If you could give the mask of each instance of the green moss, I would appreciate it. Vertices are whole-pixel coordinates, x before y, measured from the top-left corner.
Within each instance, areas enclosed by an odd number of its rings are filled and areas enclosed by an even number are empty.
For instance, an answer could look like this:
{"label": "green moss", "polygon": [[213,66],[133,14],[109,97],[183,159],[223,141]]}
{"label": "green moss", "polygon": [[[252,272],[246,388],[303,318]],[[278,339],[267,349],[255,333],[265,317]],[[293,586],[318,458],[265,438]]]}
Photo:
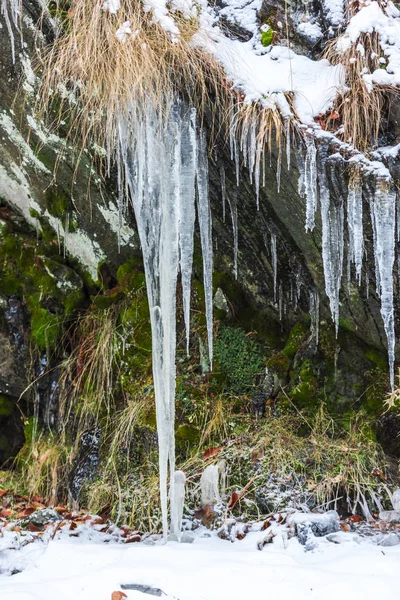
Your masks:
{"label": "green moss", "polygon": [[98,308],[102,310],[106,310],[107,309],[121,300],[124,296],[122,292],[116,292],[118,293],[107,295],[98,295],[94,297],[92,295],[91,299],[94,305]]}
{"label": "green moss", "polygon": [[11,273],[2,274],[0,270],[0,287],[2,294],[9,296],[20,293],[21,288],[21,282],[19,278]]}
{"label": "green moss", "polygon": [[117,278],[118,282],[124,289],[131,290],[136,290],[141,288],[145,286],[145,276],[142,270],[142,260],[136,257],[134,257],[129,260],[120,266],[117,271]]}
{"label": "green moss", "polygon": [[299,322],[295,324],[290,333],[289,338],[283,350],[283,352],[289,359],[293,359],[299,350],[302,343],[309,332],[308,328],[303,322]]}
{"label": "green moss", "polygon": [[[274,36],[274,32],[275,33],[271,27],[270,27],[266,30],[262,30],[261,33],[261,42],[264,47],[267,47],[271,45],[273,41]],[[269,26],[264,26],[265,28]]]}
{"label": "green moss", "polygon": [[287,356],[282,352],[274,352],[267,362],[267,367],[276,373],[279,378],[282,379],[286,378],[289,371],[290,366],[290,362]]}
{"label": "green moss", "polygon": [[31,340],[41,350],[53,349],[55,347],[60,335],[60,320],[58,316],[50,313],[49,311],[43,308],[38,307],[33,310],[31,318]]}
{"label": "green moss", "polygon": [[386,373],[388,369],[387,360],[387,358],[381,353],[380,353],[374,349],[370,348],[368,350],[365,355],[366,359],[370,361],[375,364],[377,368]]}
{"label": "green moss", "polygon": [[12,413],[14,409],[14,403],[7,396],[0,394],[0,417],[3,416],[10,416]]}
{"label": "green moss", "polygon": [[178,426],[175,434],[177,442],[188,442],[191,444],[198,442],[200,437],[200,433],[198,429],[194,426],[190,424],[185,423]]}
{"label": "green moss", "polygon": [[59,219],[63,219],[67,213],[74,211],[74,206],[70,196],[69,196],[62,190],[56,186],[50,186],[47,190],[45,195],[46,207],[49,213],[53,216]]}

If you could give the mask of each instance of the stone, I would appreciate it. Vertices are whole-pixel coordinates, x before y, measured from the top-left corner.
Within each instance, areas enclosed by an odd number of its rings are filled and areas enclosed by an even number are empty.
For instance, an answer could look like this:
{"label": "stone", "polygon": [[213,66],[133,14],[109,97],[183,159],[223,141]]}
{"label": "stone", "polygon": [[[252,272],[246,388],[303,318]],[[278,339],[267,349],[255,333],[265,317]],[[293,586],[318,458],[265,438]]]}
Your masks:
{"label": "stone", "polygon": [[226,297],[224,293],[220,287],[218,287],[214,296],[214,298],[213,303],[215,308],[223,312],[228,316],[230,315],[230,310],[228,302]]}
{"label": "stone", "polygon": [[181,539],[181,543],[184,543],[189,544],[193,543],[195,538],[193,534],[193,533],[186,531],[182,533]]}
{"label": "stone", "polygon": [[141,592],[141,593],[159,597],[163,596],[167,596],[166,595],[161,589],[141,584],[121,584],[121,586],[120,586],[122,590],[129,590]]}
{"label": "stone", "polygon": [[400,540],[397,534],[393,532],[383,537],[383,538],[379,543],[380,546],[389,547],[395,546],[399,544]]}
{"label": "stone", "polygon": [[26,519],[24,521],[25,524],[31,523],[37,527],[42,527],[49,523],[54,523],[58,522],[62,520],[62,518],[55,510],[47,508],[48,509],[42,509],[35,512]]}
{"label": "stone", "polygon": [[339,516],[337,512],[332,510],[325,513],[295,513],[288,518],[288,523],[294,526],[299,542],[303,545],[310,545],[312,536],[318,537],[322,537],[339,531]]}

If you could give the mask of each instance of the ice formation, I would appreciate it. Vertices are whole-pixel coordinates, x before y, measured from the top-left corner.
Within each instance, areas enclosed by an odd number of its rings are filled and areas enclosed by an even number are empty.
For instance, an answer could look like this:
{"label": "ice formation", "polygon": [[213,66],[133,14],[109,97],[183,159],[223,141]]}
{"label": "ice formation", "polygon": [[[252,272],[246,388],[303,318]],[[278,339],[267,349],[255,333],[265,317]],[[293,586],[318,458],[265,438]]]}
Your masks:
{"label": "ice formation", "polygon": [[381,303],[381,312],[388,344],[388,355],[391,387],[394,388],[395,337],[394,324],[393,279],[393,270],[395,254],[395,217],[396,195],[387,182],[377,179],[375,191],[370,197],[371,218],[373,225],[373,236],[377,286]]}
{"label": "ice formation", "polygon": [[361,176],[358,171],[357,174],[349,188],[347,200],[347,215],[348,237],[348,278],[350,281],[351,269],[351,262],[355,265],[357,279],[359,284],[361,284],[361,274],[364,248],[363,229],[363,213],[362,190]]}
{"label": "ice formation", "polygon": [[186,477],[184,471],[176,470],[173,476],[174,498],[174,502],[171,508],[171,533],[176,535],[179,541],[181,535],[182,527],[182,521],[184,505],[185,495],[185,489]]}
{"label": "ice formation", "polygon": [[277,299],[277,253],[276,238],[276,234],[272,232],[271,233],[271,256],[273,271],[273,279],[274,299],[274,303],[276,303]]}
{"label": "ice formation", "polygon": [[201,494],[201,498],[202,506],[212,505],[217,503],[221,500],[219,492],[219,465],[208,465],[204,470],[201,477],[200,484]]}
{"label": "ice formation", "polygon": [[0,9],[0,13],[4,18],[11,43],[12,57],[13,64],[15,61],[15,41],[13,27],[18,31],[20,31],[19,23],[21,14],[21,9],[22,3],[18,0],[1,0]]}
{"label": "ice formation", "polygon": [[299,190],[305,194],[306,198],[306,223],[305,225],[306,231],[314,229],[315,223],[315,213],[317,209],[317,176],[316,153],[315,143],[313,138],[307,138],[306,143],[306,156],[302,176],[299,181]]}
{"label": "ice formation", "polygon": [[339,323],[339,296],[341,284],[343,263],[344,235],[344,211],[343,204],[340,198],[331,198],[326,170],[328,166],[327,148],[320,146],[319,179],[319,187],[320,205],[322,225],[322,253],[325,281],[325,287],[326,293],[329,299],[331,312],[337,335]]}
{"label": "ice formation", "polygon": [[[197,127],[195,111],[181,102],[168,99],[166,111],[162,114],[151,107],[150,102],[145,108],[130,106],[118,118],[117,158],[123,166],[123,177],[132,201],[142,248],[150,313],[152,336],[153,376],[154,380],[159,451],[160,485],[163,529],[165,540],[168,532],[168,495],[167,491],[168,467],[170,476],[170,499],[171,513],[176,521],[177,510],[175,495],[175,486],[172,475],[175,471],[175,450],[174,427],[175,410],[176,294],[178,271],[182,273],[186,326],[189,327],[190,284],[192,265],[195,198],[197,194],[198,214],[203,254],[204,278],[210,362],[212,358],[212,267],[211,221],[208,193],[208,169],[205,133]],[[120,194],[124,192],[124,182],[120,180],[119,184]]]}

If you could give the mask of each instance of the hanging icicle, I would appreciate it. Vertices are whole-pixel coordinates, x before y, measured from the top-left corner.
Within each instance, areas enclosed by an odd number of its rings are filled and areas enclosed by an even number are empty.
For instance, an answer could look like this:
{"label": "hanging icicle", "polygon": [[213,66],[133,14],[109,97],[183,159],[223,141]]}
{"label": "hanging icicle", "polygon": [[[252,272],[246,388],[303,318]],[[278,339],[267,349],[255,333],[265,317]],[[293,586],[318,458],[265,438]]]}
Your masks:
{"label": "hanging icicle", "polygon": [[190,284],[192,268],[193,244],[196,186],[199,221],[203,254],[204,278],[210,364],[212,360],[212,262],[211,221],[208,194],[208,169],[205,134],[197,129],[195,109],[189,109],[181,102],[167,99],[165,112],[161,113],[153,109],[150,104],[145,108],[129,106],[126,113],[118,116],[118,144],[123,173],[132,201],[142,248],[151,321],[153,368],[159,450],[160,484],[163,530],[165,540],[168,533],[168,495],[167,491],[168,471],[170,476],[170,497],[171,514],[178,515],[175,503],[175,487],[172,480],[175,469],[175,450],[174,427],[175,412],[176,292],[178,270],[181,269],[184,298],[185,322],[188,334],[190,318]]}
{"label": "hanging icicle", "polygon": [[393,270],[395,254],[395,218],[396,194],[386,181],[377,179],[376,182],[375,193],[370,197],[371,217],[373,225],[373,235],[376,272],[376,277],[379,282],[379,292],[381,304],[381,313],[387,338],[388,348],[388,355],[391,387],[394,389],[395,336],[394,325],[393,282]]}

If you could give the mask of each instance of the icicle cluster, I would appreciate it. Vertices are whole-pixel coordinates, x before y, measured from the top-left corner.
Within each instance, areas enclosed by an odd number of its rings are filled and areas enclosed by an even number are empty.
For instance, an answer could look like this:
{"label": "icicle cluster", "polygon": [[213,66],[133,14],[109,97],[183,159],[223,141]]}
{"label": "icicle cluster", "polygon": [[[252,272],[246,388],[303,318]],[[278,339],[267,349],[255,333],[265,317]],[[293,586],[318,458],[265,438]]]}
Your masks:
{"label": "icicle cluster", "polygon": [[370,198],[370,206],[373,229],[373,237],[376,272],[377,293],[379,294],[381,303],[381,312],[388,344],[388,353],[391,387],[394,388],[395,335],[394,324],[393,283],[393,270],[395,254],[395,216],[396,196],[394,191],[388,186],[387,182],[377,179],[375,192]]}
{"label": "icicle cluster", "polygon": [[161,113],[153,109],[150,104],[143,108],[131,106],[129,110],[118,117],[117,149],[117,160],[122,167],[119,173],[120,206],[122,211],[122,193],[128,190],[132,201],[142,248],[151,321],[153,368],[159,450],[160,489],[164,538],[168,531],[168,495],[167,491],[168,467],[170,475],[170,496],[171,514],[177,515],[174,483],[172,479],[175,471],[175,442],[174,435],[175,401],[176,303],[177,272],[181,271],[187,339],[189,338],[190,308],[190,295],[196,198],[203,257],[207,325],[210,362],[212,362],[212,256],[211,217],[208,194],[208,168],[205,133],[197,128],[195,108],[189,109],[182,102],[169,100],[165,112]]}
{"label": "icicle cluster", "polygon": [[[338,189],[334,199],[330,193],[330,187],[335,188],[334,177],[328,182],[328,169],[333,173],[334,168],[329,159],[328,150],[323,144],[319,145],[318,154],[313,140],[307,140],[304,157],[298,157],[299,171],[299,194],[306,196],[306,230],[313,230],[315,223],[315,216],[319,197],[322,226],[322,253],[326,293],[329,299],[331,312],[337,334],[339,322],[339,298],[342,276],[344,252],[344,202]],[[374,255],[377,292],[381,302],[381,312],[388,343],[388,355],[391,386],[394,386],[395,335],[394,326],[393,282],[393,269],[395,253],[396,218],[396,195],[387,180],[376,177],[375,187],[368,192],[373,233]],[[351,280],[351,267],[354,263],[357,282],[361,284],[363,257],[365,252],[363,225],[363,189],[361,167],[356,164],[353,169],[347,196],[347,219],[348,241],[347,259],[348,285]],[[312,331],[317,331],[313,316],[317,309],[316,299],[311,293],[310,302],[310,313],[312,317]],[[398,221],[397,237],[400,237]],[[365,279],[368,287],[368,273]]]}

